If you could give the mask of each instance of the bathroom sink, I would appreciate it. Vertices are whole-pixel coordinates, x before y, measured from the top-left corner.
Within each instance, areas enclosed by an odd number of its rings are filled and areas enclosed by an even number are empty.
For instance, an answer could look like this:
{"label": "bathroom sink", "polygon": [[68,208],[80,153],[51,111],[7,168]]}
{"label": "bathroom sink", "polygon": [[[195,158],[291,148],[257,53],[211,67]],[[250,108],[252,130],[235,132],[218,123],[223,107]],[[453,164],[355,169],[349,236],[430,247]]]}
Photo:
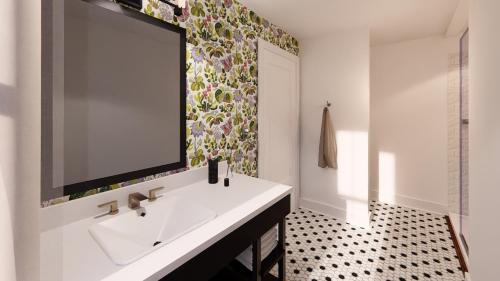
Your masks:
{"label": "bathroom sink", "polygon": [[164,197],[150,203],[144,200],[143,206],[143,211],[131,211],[118,215],[93,225],[88,229],[91,235],[111,260],[118,265],[125,265],[135,261],[147,254],[191,231],[197,228],[216,217],[216,213],[208,208],[194,203],[182,197]]}

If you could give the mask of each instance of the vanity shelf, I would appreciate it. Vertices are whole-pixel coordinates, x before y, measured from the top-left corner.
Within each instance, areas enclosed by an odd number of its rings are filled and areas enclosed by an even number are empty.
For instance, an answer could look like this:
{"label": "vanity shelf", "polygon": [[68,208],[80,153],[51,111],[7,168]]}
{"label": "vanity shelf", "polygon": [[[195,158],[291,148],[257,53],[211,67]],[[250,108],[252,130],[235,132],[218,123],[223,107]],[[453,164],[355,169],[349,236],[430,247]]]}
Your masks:
{"label": "vanity shelf", "polygon": [[[208,280],[212,281],[229,280],[237,281],[242,280],[260,281],[265,280],[285,280],[285,216],[290,213],[290,194],[263,211],[247,222],[175,270],[159,280],[165,281]],[[260,249],[260,238],[270,229],[277,224],[279,225],[279,235],[278,244],[275,249],[271,252],[267,258],[261,261],[259,252],[254,258],[254,268],[252,272],[245,268],[247,272],[238,269],[235,263],[234,259],[250,245],[254,245],[253,249]],[[275,279],[271,274],[267,274],[277,262],[279,265],[279,276]],[[226,279],[228,275],[233,277],[230,279]]]}
{"label": "vanity shelf", "polygon": [[268,257],[265,258],[262,262],[261,271],[261,275],[264,276],[270,272],[271,270],[278,262],[283,260],[285,254],[285,250],[282,248],[278,246],[270,253]]}
{"label": "vanity shelf", "polygon": [[[252,272],[239,262],[235,260],[228,265],[209,281],[252,281]],[[278,277],[271,274],[266,274],[262,277],[261,281],[279,281]]]}

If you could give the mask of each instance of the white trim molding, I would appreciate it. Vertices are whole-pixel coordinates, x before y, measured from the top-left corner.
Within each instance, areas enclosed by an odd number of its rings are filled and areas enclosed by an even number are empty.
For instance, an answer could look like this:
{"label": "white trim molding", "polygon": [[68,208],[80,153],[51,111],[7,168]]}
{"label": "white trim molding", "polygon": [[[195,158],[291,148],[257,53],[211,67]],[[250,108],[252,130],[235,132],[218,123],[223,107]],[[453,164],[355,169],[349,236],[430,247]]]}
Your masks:
{"label": "white trim molding", "polygon": [[449,212],[448,215],[450,217],[450,221],[456,236],[457,240],[459,244],[460,250],[464,259],[465,263],[470,270],[470,267],[467,252],[464,247],[462,239],[460,239],[460,228],[459,224],[460,222],[460,218],[459,214]]}
{"label": "white trim molding", "polygon": [[[402,195],[395,195],[395,198],[393,202],[387,202],[381,201],[379,202],[402,206],[442,215],[448,214],[448,210],[447,206],[436,202],[428,201]],[[344,220],[346,220],[347,216],[347,212],[344,208],[315,200],[301,197],[298,205],[302,208],[320,213]],[[373,200],[378,201],[378,193],[376,190],[370,189],[369,200]]]}
{"label": "white trim molding", "polygon": [[344,220],[346,220],[346,210],[326,203],[306,198],[300,198],[300,204],[299,202],[300,207],[309,210],[313,211],[327,215]]}
{"label": "white trim molding", "polygon": [[[448,206],[437,202],[429,201],[416,198],[399,194],[396,194],[392,202],[388,202],[380,201],[380,202],[392,204],[430,212],[444,215],[448,213]],[[379,195],[377,190],[370,189],[370,197],[369,195],[370,200],[374,200],[379,201]]]}

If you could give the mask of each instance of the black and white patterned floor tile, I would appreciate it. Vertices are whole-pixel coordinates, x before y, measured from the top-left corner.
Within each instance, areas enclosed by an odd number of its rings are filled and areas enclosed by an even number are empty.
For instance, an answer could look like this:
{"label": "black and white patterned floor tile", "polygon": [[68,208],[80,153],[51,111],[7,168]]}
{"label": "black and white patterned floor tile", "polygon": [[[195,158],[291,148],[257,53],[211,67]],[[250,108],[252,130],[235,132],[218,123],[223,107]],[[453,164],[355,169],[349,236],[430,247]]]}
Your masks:
{"label": "black and white patterned floor tile", "polygon": [[412,209],[375,202],[372,202],[370,208],[372,212],[372,220],[369,228],[354,227],[347,223],[330,217],[303,209],[299,209],[287,216],[287,281],[318,280],[360,280],[364,281],[407,280],[464,280],[445,218],[442,216]]}

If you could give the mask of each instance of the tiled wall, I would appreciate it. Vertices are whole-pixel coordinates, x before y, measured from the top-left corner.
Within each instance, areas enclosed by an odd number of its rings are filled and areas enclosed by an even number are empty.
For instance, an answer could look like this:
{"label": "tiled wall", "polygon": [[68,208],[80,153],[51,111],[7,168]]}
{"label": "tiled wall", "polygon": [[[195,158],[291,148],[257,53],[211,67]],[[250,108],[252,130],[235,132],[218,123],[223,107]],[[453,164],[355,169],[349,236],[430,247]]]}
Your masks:
{"label": "tiled wall", "polygon": [[[298,56],[299,50],[297,40],[281,29],[234,0],[190,0],[182,16],[176,17],[169,6],[157,0],[143,0],[143,13],[186,28],[187,38],[187,89],[186,93],[187,103],[187,146],[188,168],[206,165],[208,158],[217,158],[226,159],[229,155],[234,161],[236,171],[252,176],[257,176],[257,42],[260,37]],[[161,174],[150,177],[104,187],[97,187],[93,190],[43,202],[42,207],[87,196],[165,175]]]}
{"label": "tiled wall", "polygon": [[448,87],[448,157],[448,208],[449,212],[458,214],[460,210],[460,126],[459,122],[460,118],[460,59],[459,54],[454,54],[449,56]]}

